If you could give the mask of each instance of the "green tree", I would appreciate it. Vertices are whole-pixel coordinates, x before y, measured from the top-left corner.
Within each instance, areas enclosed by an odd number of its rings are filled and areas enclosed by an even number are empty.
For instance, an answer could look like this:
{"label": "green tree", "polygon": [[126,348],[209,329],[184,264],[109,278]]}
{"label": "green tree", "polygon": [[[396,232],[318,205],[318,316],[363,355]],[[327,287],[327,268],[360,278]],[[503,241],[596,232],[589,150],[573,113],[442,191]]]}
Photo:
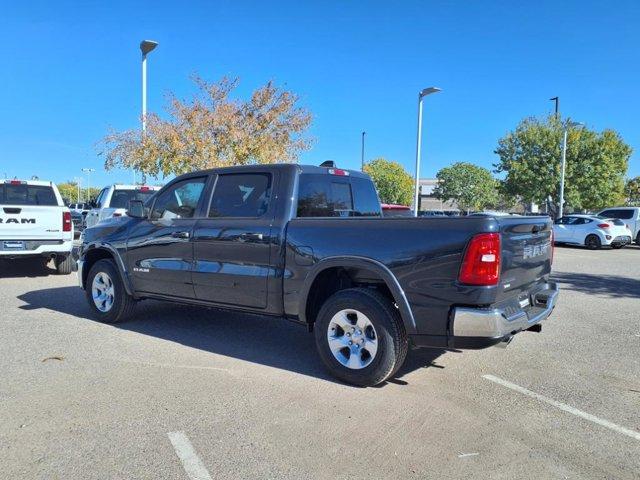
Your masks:
{"label": "green tree", "polygon": [[[544,203],[549,196],[557,202],[559,191],[562,141],[565,122],[553,116],[543,119],[529,118],[524,120],[512,131],[499,140],[495,153],[501,158],[494,166],[497,173],[506,173],[503,184],[504,190],[508,195],[521,198],[525,202]],[[622,139],[618,133],[612,130],[605,130],[599,133],[587,128],[569,127],[568,132],[565,184],[565,200],[567,205],[575,209],[586,209],[595,210],[617,202],[624,192],[624,178],[632,150]]]}
{"label": "green tree", "polygon": [[455,200],[460,208],[464,210],[482,210],[498,203],[499,199],[497,182],[488,169],[465,162],[458,162],[442,169],[437,174],[438,184],[434,190],[435,196],[443,201]]}
{"label": "green tree", "polygon": [[364,172],[368,174],[372,179],[375,185],[382,203],[406,205],[411,205],[414,193],[414,179],[407,172],[401,164],[382,158],[376,158],[364,166]]}
{"label": "green tree", "polygon": [[[73,181],[68,181],[66,182],[57,184],[57,187],[61,195],[64,199],[70,203],[77,203],[78,194],[77,183]],[[89,194],[89,199],[95,199],[99,193],[101,189],[95,187],[91,187]],[[82,187],[81,186],[80,191],[81,201],[87,201],[87,189]]]}
{"label": "green tree", "polygon": [[640,176],[638,176],[628,180],[625,187],[625,197],[628,204],[632,206],[640,205]]}
{"label": "green tree", "polygon": [[147,129],[144,137],[138,129],[110,133],[101,142],[102,152],[105,156],[105,166],[107,170],[117,167],[136,170],[155,177],[183,173],[206,168],[263,163],[293,162],[297,160],[299,153],[311,147],[311,140],[303,136],[311,122],[311,113],[298,105],[298,97],[290,91],[280,89],[270,82],[255,90],[248,101],[232,100],[231,95],[239,83],[238,79],[224,78],[216,83],[210,83],[198,77],[193,77],[199,91],[191,101],[184,101],[170,94],[167,110],[168,120],[153,113],[147,115]]}

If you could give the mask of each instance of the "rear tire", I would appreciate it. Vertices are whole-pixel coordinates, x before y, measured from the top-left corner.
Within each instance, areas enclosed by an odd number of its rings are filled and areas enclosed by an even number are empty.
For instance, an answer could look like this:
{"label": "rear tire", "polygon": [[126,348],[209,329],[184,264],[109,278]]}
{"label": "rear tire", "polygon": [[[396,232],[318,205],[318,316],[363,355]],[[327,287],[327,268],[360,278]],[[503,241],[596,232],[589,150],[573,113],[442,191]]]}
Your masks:
{"label": "rear tire", "polygon": [[[73,272],[74,262],[73,256],[70,254],[63,258],[56,258],[55,263],[56,273],[60,275],[67,275]],[[46,262],[45,265],[46,267]]]}
{"label": "rear tire", "polygon": [[324,365],[331,374],[342,381],[359,386],[373,386],[383,382],[395,374],[405,361],[408,349],[408,338],[398,311],[389,299],[377,291],[366,288],[354,288],[340,291],[331,296],[322,306],[314,326],[316,346]]}
{"label": "rear tire", "polygon": [[588,249],[592,250],[596,250],[601,248],[601,243],[600,238],[596,235],[591,234],[586,237],[585,241],[585,245]]}
{"label": "rear tire", "polygon": [[134,298],[127,294],[125,287],[118,270],[112,260],[104,259],[95,263],[88,274],[85,287],[85,294],[90,306],[98,320],[105,323],[116,323],[125,320],[131,316],[135,307],[136,302]]}

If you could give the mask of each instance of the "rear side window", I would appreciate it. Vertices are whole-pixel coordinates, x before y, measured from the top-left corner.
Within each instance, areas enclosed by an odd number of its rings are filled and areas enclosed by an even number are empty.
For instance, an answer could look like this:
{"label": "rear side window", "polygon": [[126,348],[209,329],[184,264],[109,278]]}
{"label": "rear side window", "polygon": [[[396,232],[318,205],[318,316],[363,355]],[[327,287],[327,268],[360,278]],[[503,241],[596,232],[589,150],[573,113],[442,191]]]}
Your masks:
{"label": "rear side window", "polygon": [[634,210],[610,209],[605,211],[600,214],[601,217],[606,217],[622,219],[633,219]]}
{"label": "rear side window", "polygon": [[301,174],[299,183],[297,217],[340,217],[363,216],[381,216],[380,205],[373,184],[366,179],[334,176],[327,174]]}
{"label": "rear side window", "polygon": [[152,220],[188,219],[194,217],[205,183],[205,177],[187,179],[174,184],[159,194],[155,202],[151,215]]}
{"label": "rear side window", "polygon": [[51,206],[57,206],[58,202],[55,195],[52,187],[48,186],[42,186],[22,184],[5,184],[0,184],[0,204],[9,205],[22,205]]}
{"label": "rear side window", "polygon": [[271,194],[271,174],[251,173],[249,174],[220,174],[216,181],[208,215],[211,218],[231,217],[240,218],[249,218],[260,217],[266,213],[268,208]]}

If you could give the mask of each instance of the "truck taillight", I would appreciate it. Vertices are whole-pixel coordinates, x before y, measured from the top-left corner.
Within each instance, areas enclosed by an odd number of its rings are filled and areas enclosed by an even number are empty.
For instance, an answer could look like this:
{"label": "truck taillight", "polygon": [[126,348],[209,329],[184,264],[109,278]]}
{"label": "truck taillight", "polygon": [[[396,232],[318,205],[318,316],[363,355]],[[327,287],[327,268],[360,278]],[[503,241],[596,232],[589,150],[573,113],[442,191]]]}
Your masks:
{"label": "truck taillight", "polygon": [[329,174],[340,176],[349,176],[349,172],[347,170],[331,168],[331,169],[328,170]]}
{"label": "truck taillight", "polygon": [[469,285],[486,286],[497,285],[500,276],[501,248],[500,233],[482,233],[476,235],[472,238],[467,246],[458,278],[460,283]]}
{"label": "truck taillight", "polygon": [[72,224],[71,213],[67,211],[65,211],[64,213],[63,211],[62,222],[62,231],[65,232],[71,232],[72,230]]}

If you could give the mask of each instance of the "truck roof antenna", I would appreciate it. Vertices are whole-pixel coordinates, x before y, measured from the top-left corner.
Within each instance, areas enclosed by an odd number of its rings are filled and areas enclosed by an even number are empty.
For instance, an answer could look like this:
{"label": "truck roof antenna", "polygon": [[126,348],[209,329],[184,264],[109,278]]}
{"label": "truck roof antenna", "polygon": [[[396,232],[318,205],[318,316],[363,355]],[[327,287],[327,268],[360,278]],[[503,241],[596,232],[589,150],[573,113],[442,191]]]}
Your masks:
{"label": "truck roof antenna", "polygon": [[320,164],[320,167],[333,168],[336,166],[334,161],[332,160],[326,160]]}

